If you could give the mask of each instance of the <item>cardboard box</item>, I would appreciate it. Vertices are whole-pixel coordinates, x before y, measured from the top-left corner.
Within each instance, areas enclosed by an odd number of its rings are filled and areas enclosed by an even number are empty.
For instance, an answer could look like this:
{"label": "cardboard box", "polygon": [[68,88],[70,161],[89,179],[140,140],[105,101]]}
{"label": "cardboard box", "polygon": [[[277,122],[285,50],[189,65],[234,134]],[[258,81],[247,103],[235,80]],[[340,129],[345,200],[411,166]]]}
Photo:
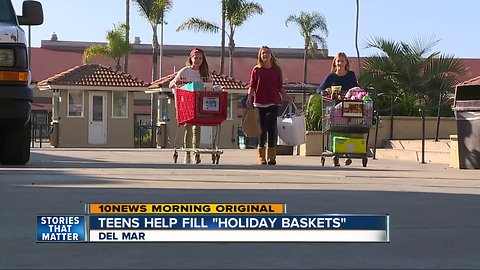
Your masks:
{"label": "cardboard box", "polygon": [[364,134],[360,133],[350,133],[344,132],[330,131],[329,134],[329,143],[328,145],[329,149],[333,151],[334,143],[334,139],[337,137],[343,137],[359,139],[363,139],[365,138]]}
{"label": "cardboard box", "polygon": [[335,137],[333,140],[333,146],[332,151],[336,153],[341,153],[362,154],[366,154],[367,150],[366,141],[366,139],[362,139],[345,137]]}
{"label": "cardboard box", "polygon": [[200,82],[191,82],[187,84],[186,84],[181,87],[181,89],[195,91],[201,91],[205,90],[205,87],[204,83]]}

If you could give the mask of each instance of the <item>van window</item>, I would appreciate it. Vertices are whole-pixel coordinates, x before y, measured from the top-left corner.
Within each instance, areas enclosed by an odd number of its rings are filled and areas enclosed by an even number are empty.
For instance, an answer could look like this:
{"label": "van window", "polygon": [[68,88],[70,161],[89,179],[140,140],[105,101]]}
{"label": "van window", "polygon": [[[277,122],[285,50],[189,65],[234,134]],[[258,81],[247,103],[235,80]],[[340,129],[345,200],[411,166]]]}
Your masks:
{"label": "van window", "polygon": [[0,22],[11,24],[17,24],[16,17],[14,10],[11,4],[10,0],[0,0]]}

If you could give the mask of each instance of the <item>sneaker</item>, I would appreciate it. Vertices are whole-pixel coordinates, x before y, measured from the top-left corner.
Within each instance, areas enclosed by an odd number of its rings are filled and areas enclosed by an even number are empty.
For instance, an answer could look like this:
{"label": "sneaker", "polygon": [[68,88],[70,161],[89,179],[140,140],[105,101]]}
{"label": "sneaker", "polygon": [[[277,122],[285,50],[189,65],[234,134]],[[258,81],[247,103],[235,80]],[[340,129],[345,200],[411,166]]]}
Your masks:
{"label": "sneaker", "polygon": [[348,157],[345,161],[345,166],[347,166],[351,164],[352,162],[353,161],[349,158]]}
{"label": "sneaker", "polygon": [[191,162],[191,157],[190,153],[186,153],[184,160],[184,164],[190,164]]}

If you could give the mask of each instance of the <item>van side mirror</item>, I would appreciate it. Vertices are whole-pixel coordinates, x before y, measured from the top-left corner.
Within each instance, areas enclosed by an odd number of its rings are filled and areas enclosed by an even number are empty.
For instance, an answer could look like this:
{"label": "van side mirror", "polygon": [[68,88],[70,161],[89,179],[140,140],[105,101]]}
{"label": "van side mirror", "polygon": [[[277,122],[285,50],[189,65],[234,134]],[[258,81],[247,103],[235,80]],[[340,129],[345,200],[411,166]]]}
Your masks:
{"label": "van side mirror", "polygon": [[43,23],[44,19],[43,14],[43,10],[42,6],[40,2],[31,0],[28,0],[23,2],[22,11],[22,16],[17,16],[18,21],[20,25],[40,25]]}

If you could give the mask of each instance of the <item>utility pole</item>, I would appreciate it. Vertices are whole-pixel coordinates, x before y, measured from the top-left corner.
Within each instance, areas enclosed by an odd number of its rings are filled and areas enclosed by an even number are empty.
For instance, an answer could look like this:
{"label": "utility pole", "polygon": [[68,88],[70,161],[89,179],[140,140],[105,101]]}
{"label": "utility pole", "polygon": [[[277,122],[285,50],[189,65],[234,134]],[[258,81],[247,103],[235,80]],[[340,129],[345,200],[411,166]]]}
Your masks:
{"label": "utility pole", "polygon": [[[127,27],[126,32],[126,36],[125,40],[127,47],[129,44],[129,35],[130,29],[129,18],[130,0],[126,0],[126,21],[125,23]],[[124,61],[124,66],[123,71],[124,73],[128,73],[128,52],[125,56]]]}

